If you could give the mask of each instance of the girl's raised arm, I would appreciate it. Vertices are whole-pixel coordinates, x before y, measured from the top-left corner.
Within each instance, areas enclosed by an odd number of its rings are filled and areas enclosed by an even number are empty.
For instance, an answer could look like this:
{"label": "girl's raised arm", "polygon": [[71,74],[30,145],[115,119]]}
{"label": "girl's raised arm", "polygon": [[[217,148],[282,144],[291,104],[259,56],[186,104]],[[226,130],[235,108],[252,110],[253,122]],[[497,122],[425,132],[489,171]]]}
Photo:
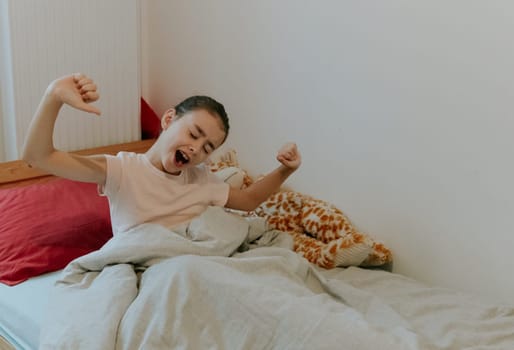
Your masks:
{"label": "girl's raised arm", "polygon": [[55,149],[53,142],[53,135],[55,123],[59,112],[64,103],[74,108],[99,115],[100,110],[89,104],[99,99],[96,85],[90,78],[81,74],[74,74],[57,79],[49,85],[30,124],[26,140],[23,148],[22,159],[30,164],[55,175],[74,180],[86,182],[91,182],[104,185],[106,175],[106,160],[104,155],[83,156],[72,154]]}
{"label": "girl's raised arm", "polygon": [[295,143],[287,143],[278,151],[277,159],[281,165],[258,181],[254,183],[249,187],[244,189],[230,188],[228,200],[225,206],[232,209],[251,211],[255,209],[271,195],[278,190],[285,181],[301,164],[301,156]]}

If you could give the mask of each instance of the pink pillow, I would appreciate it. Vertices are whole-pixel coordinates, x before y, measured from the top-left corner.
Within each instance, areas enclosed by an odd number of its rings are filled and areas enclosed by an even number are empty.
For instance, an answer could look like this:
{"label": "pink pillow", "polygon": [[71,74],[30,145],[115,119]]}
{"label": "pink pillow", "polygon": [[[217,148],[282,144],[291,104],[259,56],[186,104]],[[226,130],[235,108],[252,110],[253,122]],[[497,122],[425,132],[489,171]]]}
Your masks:
{"label": "pink pillow", "polygon": [[143,140],[148,139],[157,138],[161,131],[161,122],[159,117],[143,98],[141,98],[141,128],[142,136],[141,134]]}
{"label": "pink pillow", "polygon": [[62,179],[58,179],[43,183],[23,187],[0,190],[0,282],[10,285],[21,283],[31,277],[63,268],[73,259],[100,248],[112,235],[108,203],[107,199],[98,195],[96,184],[83,183]]}

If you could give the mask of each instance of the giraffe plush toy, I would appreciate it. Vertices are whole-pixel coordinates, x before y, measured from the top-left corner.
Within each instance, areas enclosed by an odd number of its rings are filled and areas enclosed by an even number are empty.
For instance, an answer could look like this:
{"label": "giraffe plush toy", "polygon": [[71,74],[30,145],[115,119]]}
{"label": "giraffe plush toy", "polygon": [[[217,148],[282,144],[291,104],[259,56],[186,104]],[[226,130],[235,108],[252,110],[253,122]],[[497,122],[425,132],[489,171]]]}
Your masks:
{"label": "giraffe plush toy", "polygon": [[[288,233],[293,237],[294,245],[294,250],[312,263],[324,268],[332,268],[338,266],[381,266],[392,262],[392,252],[381,243],[377,242],[367,235],[359,232],[341,210],[329,203],[295,191],[281,191],[274,194],[264,202],[252,213],[243,213],[247,215],[255,215],[265,218],[270,227]],[[230,151],[210,162],[210,169],[232,186],[243,188],[253,183],[253,179],[243,170],[239,167],[235,150]]]}
{"label": "giraffe plush toy", "polygon": [[231,186],[241,188],[245,188],[253,183],[253,179],[249,176],[247,172],[241,169],[237,160],[236,151],[232,149],[223,154],[216,156],[211,156],[209,160],[208,165],[209,169],[217,175],[218,177],[231,185]]}
{"label": "giraffe plush toy", "polygon": [[381,243],[376,242],[368,235],[358,232],[343,212],[331,204],[304,194],[292,191],[276,193],[258,207],[255,212],[259,216],[264,217],[271,227],[292,234],[294,243],[294,250],[316,265],[326,268],[332,268],[338,266],[379,266],[392,262],[392,253]]}

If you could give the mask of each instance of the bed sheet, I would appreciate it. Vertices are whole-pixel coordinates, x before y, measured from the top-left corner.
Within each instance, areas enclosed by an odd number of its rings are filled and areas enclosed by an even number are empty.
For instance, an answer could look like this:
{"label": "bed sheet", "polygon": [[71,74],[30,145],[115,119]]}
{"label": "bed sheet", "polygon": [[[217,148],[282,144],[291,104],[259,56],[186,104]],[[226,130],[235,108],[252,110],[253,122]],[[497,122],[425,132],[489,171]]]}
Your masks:
{"label": "bed sheet", "polygon": [[[335,294],[342,296],[342,302],[356,311],[367,321],[389,332],[396,332],[400,329],[414,333],[416,341],[411,344],[413,349],[500,349],[510,350],[514,349],[514,305],[503,304],[444,288],[432,287],[398,274],[377,270],[371,270],[354,267],[326,270],[314,267],[324,277],[326,286]],[[60,271],[34,278],[14,287],[0,285],[0,334],[18,349],[36,349],[44,310],[47,304],[47,298],[52,286],[59,276]]]}
{"label": "bed sheet", "polygon": [[343,294],[345,303],[361,313],[366,319],[389,328],[402,327],[417,335],[416,349],[439,350],[485,349],[510,350],[514,349],[514,303],[501,302],[446,288],[431,286],[400,274],[377,270],[369,270],[357,267],[343,269],[324,270],[322,274],[337,288],[338,284],[347,290]]}
{"label": "bed sheet", "polygon": [[60,271],[57,271],[32,278],[22,283],[11,287],[0,283],[0,335],[10,343],[17,349],[37,349],[40,328],[51,287],[58,278]]}

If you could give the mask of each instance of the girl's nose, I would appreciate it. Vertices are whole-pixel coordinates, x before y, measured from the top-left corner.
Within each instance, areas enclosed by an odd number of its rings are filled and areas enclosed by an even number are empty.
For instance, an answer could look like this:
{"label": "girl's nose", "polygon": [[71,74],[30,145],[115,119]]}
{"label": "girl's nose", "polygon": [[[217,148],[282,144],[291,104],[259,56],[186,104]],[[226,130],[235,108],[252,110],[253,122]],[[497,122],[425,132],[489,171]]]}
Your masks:
{"label": "girl's nose", "polygon": [[195,155],[199,153],[202,148],[203,144],[203,140],[199,139],[197,139],[189,145],[190,152]]}

